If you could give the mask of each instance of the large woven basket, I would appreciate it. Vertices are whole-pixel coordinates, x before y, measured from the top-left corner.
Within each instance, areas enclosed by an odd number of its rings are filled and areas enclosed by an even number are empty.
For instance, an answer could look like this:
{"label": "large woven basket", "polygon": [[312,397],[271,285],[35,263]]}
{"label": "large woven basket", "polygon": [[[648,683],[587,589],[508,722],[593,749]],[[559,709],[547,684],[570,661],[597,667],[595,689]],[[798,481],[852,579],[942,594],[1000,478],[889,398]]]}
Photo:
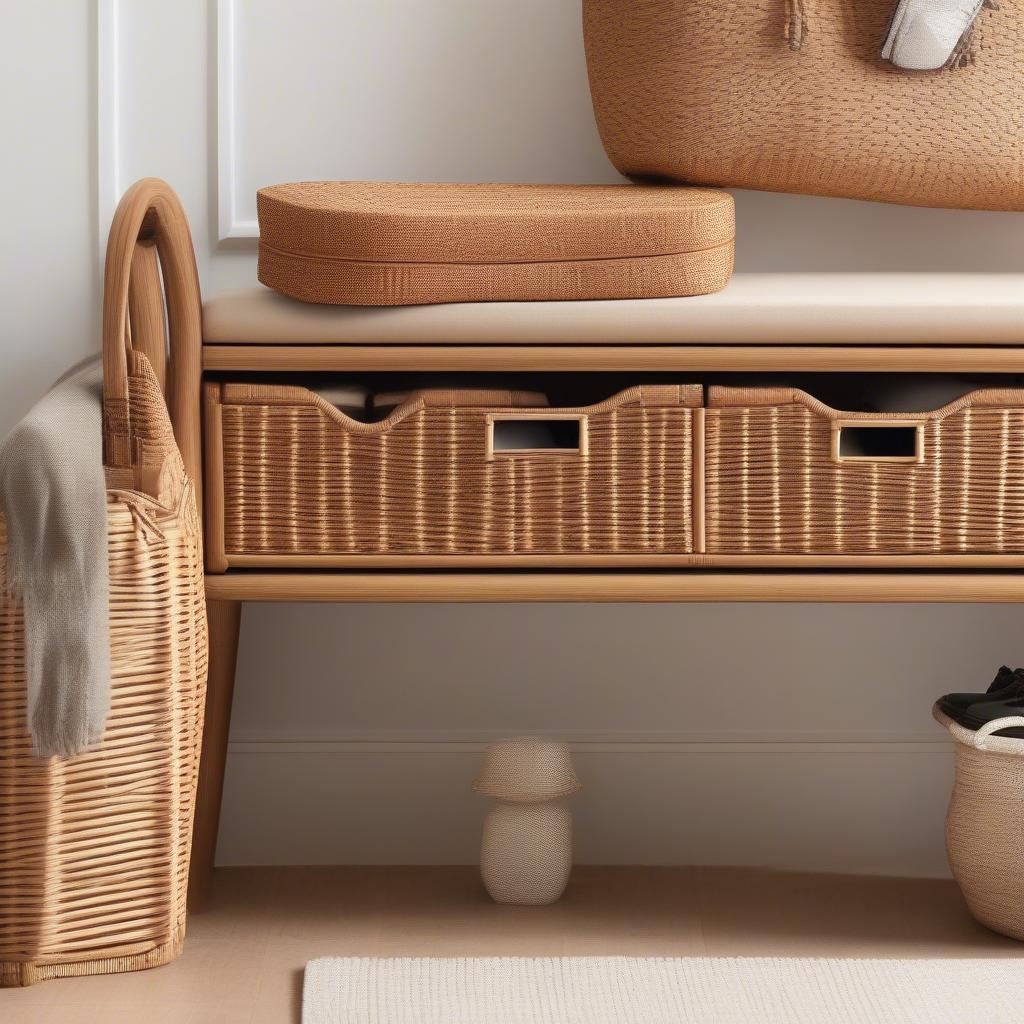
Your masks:
{"label": "large woven basket", "polygon": [[[145,355],[125,344],[132,233],[124,261],[108,259],[108,298],[105,320],[105,459],[107,467],[112,698],[106,731],[98,748],[70,759],[34,757],[27,727],[23,614],[14,599],[0,599],[0,986],[27,985],[47,978],[134,970],[165,963],[180,952],[185,930],[187,880],[206,688],[207,646],[201,542],[195,495],[176,446],[158,376]],[[162,218],[180,211],[164,193],[149,212],[145,232],[157,231],[169,294],[195,271],[183,242],[173,250]],[[121,208],[112,231],[111,245],[125,246],[115,233],[130,227]],[[0,521],[0,556],[7,533]],[[141,294],[138,278],[131,287],[135,299]]]}
{"label": "large woven basket", "polygon": [[602,138],[612,163],[625,174],[663,176],[684,182],[858,198],[920,205],[1015,210],[1024,208],[1020,111],[1024,102],[1024,23],[1018,3],[1003,3],[980,14],[966,67],[911,74],[881,60],[880,52],[897,0],[747,0],[710,4],[695,0],[584,0],[584,30],[592,96]]}
{"label": "large woven basket", "polygon": [[[706,501],[705,525],[708,553],[746,554],[846,554],[1021,553],[1024,549],[1024,415],[1024,389],[991,389],[972,392],[939,409],[921,414],[839,412],[795,388],[710,388],[705,417]],[[897,428],[913,435],[914,451],[904,457],[843,456],[841,445],[843,431]]]}
{"label": "large woven basket", "polygon": [[955,742],[956,774],[946,821],[946,842],[949,864],[973,916],[987,928],[1024,941],[1024,740],[992,735],[1005,728],[1024,725],[1023,717],[1009,717],[990,722],[976,732],[963,728],[935,707],[932,716],[949,731]]}
{"label": "large woven basket", "polygon": [[[277,559],[306,560],[391,554],[432,557],[586,554],[640,555],[694,551],[694,423],[701,401],[700,387],[669,385],[632,387],[597,405],[571,409],[526,408],[509,404],[509,398],[464,391],[414,394],[384,420],[372,424],[353,421],[320,396],[299,386],[209,383],[206,396],[208,565],[215,569]],[[497,422],[504,421],[578,422],[578,433],[572,450],[498,451],[493,441]]]}

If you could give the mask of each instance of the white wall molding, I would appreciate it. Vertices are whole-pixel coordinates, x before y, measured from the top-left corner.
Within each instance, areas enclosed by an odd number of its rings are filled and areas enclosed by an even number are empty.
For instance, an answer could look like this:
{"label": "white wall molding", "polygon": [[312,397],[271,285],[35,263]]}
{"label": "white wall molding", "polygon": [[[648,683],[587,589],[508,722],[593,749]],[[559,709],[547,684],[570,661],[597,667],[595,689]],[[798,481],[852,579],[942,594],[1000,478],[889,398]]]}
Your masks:
{"label": "white wall molding", "polygon": [[[866,744],[820,750],[810,744],[788,747],[764,744],[664,750],[649,745],[641,750],[582,748],[575,762],[584,785],[572,801],[576,863],[607,864],[755,864],[802,870],[948,876],[941,828],[951,780],[951,753],[944,743],[909,746]],[[231,747],[218,858],[221,864],[470,864],[479,856],[480,824],[489,805],[470,789],[481,759],[478,751],[434,745],[424,748],[268,744]]]}
{"label": "white wall molding", "polygon": [[217,134],[218,232],[219,240],[258,238],[259,232],[257,220],[240,218],[238,214],[238,190],[236,176],[238,161],[238,145],[237,86],[235,73],[238,60],[236,23],[238,12],[235,0],[217,0],[216,76],[217,80]]}
{"label": "white wall molding", "polygon": [[121,193],[120,158],[121,139],[120,124],[121,61],[120,54],[120,0],[96,0],[95,14],[96,82],[96,130],[97,244],[101,268],[103,263],[109,227]]}

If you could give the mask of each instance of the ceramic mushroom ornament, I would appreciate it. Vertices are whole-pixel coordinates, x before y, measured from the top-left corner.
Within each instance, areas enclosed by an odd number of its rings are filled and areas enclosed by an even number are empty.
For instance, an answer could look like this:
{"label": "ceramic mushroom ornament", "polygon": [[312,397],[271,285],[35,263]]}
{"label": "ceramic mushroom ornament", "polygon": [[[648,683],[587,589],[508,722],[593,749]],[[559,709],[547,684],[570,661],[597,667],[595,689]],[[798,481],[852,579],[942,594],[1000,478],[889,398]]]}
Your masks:
{"label": "ceramic mushroom ornament", "polygon": [[557,901],[567,885],[572,865],[572,815],[564,800],[579,791],[580,785],[573,768],[568,745],[543,738],[522,737],[495,742],[485,750],[481,771],[472,788],[498,801],[485,818],[481,852],[481,874],[489,895],[499,904],[542,905]]}

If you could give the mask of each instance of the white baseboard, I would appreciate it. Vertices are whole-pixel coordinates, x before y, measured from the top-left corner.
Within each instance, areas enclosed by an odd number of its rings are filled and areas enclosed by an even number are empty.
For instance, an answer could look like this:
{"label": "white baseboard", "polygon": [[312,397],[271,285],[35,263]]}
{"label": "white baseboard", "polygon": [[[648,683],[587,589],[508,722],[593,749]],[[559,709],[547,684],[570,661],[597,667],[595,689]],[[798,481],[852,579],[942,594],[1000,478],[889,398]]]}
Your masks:
{"label": "white baseboard", "polygon": [[[585,789],[574,801],[576,858],[582,864],[743,864],[810,870],[925,876],[947,875],[943,841],[943,820],[952,777],[950,744],[941,740],[817,740],[655,739],[645,737],[574,739],[576,765]],[[218,858],[221,864],[435,864],[475,862],[486,801],[469,789],[488,737],[448,735],[363,736],[332,740],[236,741],[231,744]]]}

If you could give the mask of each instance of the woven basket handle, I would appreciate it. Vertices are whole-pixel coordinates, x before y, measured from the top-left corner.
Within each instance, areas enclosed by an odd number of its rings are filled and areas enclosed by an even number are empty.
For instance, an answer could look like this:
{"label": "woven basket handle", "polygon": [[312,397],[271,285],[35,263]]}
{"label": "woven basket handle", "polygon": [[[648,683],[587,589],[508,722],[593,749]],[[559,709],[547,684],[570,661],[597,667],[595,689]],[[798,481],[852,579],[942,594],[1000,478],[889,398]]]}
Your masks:
{"label": "woven basket handle", "polygon": [[1005,728],[1017,726],[1024,726],[1024,716],[1007,716],[986,723],[974,732],[973,744],[976,749],[982,750],[986,749],[985,740],[994,733]]}
{"label": "woven basket handle", "polygon": [[[188,475],[198,487],[201,456],[199,431],[193,427],[199,406],[201,351],[201,297],[193,247],[187,217],[174,191],[160,179],[148,178],[136,182],[122,197],[111,224],[106,253],[103,304],[104,462],[110,468],[133,467],[136,457],[128,386],[129,352],[135,350],[147,355],[167,400],[176,440]],[[165,305],[169,339],[169,363],[164,327]]]}

